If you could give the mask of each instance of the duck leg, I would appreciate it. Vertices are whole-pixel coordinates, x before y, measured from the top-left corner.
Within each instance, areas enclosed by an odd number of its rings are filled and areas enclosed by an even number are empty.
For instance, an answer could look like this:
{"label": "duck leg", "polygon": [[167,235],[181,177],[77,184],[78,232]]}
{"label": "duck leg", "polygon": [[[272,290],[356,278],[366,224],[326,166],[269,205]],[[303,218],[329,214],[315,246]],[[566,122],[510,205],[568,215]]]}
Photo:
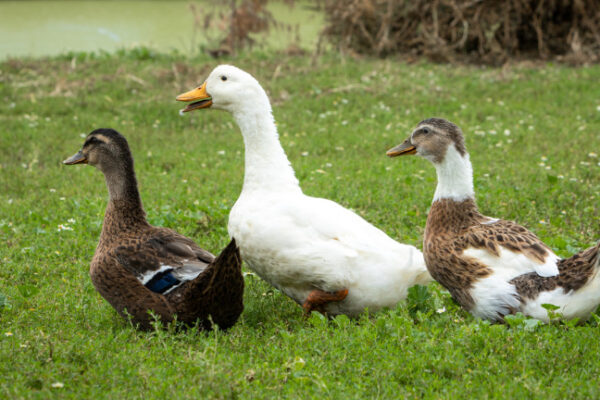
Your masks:
{"label": "duck leg", "polygon": [[318,289],[314,289],[316,290],[311,291],[303,305],[303,309],[308,316],[313,310],[325,314],[324,307],[327,303],[331,302],[344,300],[348,294],[348,289],[344,289],[334,292],[326,292]]}

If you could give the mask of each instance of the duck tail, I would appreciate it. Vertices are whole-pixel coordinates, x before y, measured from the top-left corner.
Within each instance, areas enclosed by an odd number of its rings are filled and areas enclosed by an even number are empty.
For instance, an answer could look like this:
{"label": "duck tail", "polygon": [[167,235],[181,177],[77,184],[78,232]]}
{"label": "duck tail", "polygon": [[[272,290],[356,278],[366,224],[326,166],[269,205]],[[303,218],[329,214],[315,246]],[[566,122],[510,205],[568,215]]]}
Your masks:
{"label": "duck tail", "polygon": [[232,238],[230,242],[220,253],[213,261],[211,265],[217,269],[221,269],[221,267],[225,266],[230,266],[237,270],[241,271],[241,257],[237,246],[234,238]]}
{"label": "duck tail", "polygon": [[221,329],[225,330],[235,324],[243,310],[243,302],[244,280],[241,268],[242,262],[240,254],[234,238],[232,238],[230,242],[210,265],[213,270],[212,282],[210,286],[215,292],[215,299],[214,306],[210,313],[213,320]]}

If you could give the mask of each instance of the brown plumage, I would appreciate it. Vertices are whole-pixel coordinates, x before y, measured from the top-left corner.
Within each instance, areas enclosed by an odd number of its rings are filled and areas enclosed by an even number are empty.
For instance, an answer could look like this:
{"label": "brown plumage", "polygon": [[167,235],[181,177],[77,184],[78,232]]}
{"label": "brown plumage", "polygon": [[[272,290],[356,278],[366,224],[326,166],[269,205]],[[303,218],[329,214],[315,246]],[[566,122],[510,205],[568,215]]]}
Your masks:
{"label": "brown plumage", "polygon": [[534,273],[525,274],[511,280],[511,283],[515,285],[518,293],[524,299],[535,299],[541,292],[554,290],[558,287],[562,288],[566,291],[575,291],[581,288],[587,283],[593,279],[598,272],[598,265],[600,262],[600,242],[597,245],[589,248],[566,259],[563,259],[558,262],[559,275],[552,277],[541,277]]}
{"label": "brown plumage", "polygon": [[132,157],[126,139],[113,129],[97,129],[88,135],[81,150],[63,163],[70,164],[88,163],[97,167],[104,173],[110,196],[104,219],[101,236],[90,266],[90,276],[98,292],[123,316],[128,316],[143,329],[151,328],[151,310],[164,324],[176,319],[188,325],[198,324],[203,329],[211,329],[210,318],[222,329],[232,326],[237,320],[243,309],[243,295],[244,283],[241,271],[241,260],[234,238],[216,259],[212,254],[196,245],[192,240],[170,229],[152,226],[147,222],[137,186]]}
{"label": "brown plumage", "polygon": [[407,140],[387,153],[391,156],[410,154],[419,154],[433,163],[438,173],[438,186],[427,219],[423,251],[427,267],[432,277],[449,290],[453,298],[463,307],[479,317],[498,320],[508,313],[519,311],[546,321],[548,315],[541,305],[547,303],[559,305],[565,318],[586,318],[600,303],[600,280],[597,273],[600,266],[600,243],[567,259],[560,259],[534,234],[525,228],[513,222],[486,217],[479,212],[474,199],[471,165],[460,128],[448,121],[434,118],[421,121]]}

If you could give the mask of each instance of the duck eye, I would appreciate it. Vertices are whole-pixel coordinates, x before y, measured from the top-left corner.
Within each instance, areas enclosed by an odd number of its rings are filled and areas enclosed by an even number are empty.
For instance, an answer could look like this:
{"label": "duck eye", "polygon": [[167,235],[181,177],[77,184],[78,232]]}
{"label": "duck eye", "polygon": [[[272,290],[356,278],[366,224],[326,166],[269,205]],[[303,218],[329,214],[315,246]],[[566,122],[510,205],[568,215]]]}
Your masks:
{"label": "duck eye", "polygon": [[227,77],[225,76],[221,76],[221,80],[223,81],[227,81]]}

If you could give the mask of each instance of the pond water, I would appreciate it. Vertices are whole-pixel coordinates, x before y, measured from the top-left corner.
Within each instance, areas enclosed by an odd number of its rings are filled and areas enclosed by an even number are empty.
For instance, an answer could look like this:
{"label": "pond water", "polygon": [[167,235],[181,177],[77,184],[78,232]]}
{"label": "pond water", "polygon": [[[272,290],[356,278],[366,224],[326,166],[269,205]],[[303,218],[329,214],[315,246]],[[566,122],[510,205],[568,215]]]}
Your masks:
{"label": "pond water", "polygon": [[[49,1],[0,1],[0,60],[10,57],[55,55],[69,51],[108,51],[142,45],[164,51],[176,49],[185,53],[197,52],[200,44],[216,44],[216,39],[221,33],[217,27],[204,31],[194,30],[194,16],[190,9],[191,3],[199,10],[209,11],[220,10],[226,12],[225,1],[133,1],[129,0],[113,1],[106,0],[90,1]],[[269,8],[276,20],[298,27],[301,47],[313,48],[323,23],[323,14],[308,8],[306,3],[297,2],[293,9],[277,1],[270,1]],[[286,48],[295,36],[286,31],[273,31],[263,40],[270,48]]]}

